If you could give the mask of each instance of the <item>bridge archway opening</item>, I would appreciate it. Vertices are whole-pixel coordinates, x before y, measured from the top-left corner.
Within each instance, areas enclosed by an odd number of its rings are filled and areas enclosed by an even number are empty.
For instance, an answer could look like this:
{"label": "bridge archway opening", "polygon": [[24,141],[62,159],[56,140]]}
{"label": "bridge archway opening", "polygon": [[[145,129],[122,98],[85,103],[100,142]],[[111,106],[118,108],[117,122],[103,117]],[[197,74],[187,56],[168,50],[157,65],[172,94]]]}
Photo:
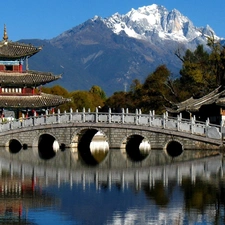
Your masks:
{"label": "bridge archway opening", "polygon": [[172,158],[176,157],[180,156],[183,152],[183,147],[181,143],[177,141],[170,141],[167,145],[166,150],[167,154],[172,157],[174,157]]}
{"label": "bridge archway opening", "polygon": [[22,148],[22,144],[17,140],[15,139],[11,139],[9,142],[9,152],[13,154],[15,154],[19,152]]}
{"label": "bridge archway opening", "polygon": [[109,146],[103,133],[95,129],[89,129],[87,130],[82,130],[79,135],[78,145],[78,149],[79,155],[84,163],[91,166],[95,166],[102,162],[106,157],[109,151]]}
{"label": "bridge archway opening", "polygon": [[66,150],[66,146],[63,142],[62,144],[61,142],[60,149],[62,152]]}
{"label": "bridge archway opening", "polygon": [[148,141],[144,139],[144,137],[140,135],[132,135],[127,138],[126,151],[127,154],[129,158],[130,159],[135,162],[139,162],[144,160],[149,154],[150,150],[150,145]]}
{"label": "bridge archway opening", "polygon": [[38,150],[39,156],[41,159],[48,160],[54,158],[58,149],[55,148],[55,146],[58,142],[56,140],[52,135],[48,134],[43,134],[39,137],[38,144]]}
{"label": "bridge archway opening", "polygon": [[26,143],[22,145],[23,150],[27,150],[28,149],[28,145]]}

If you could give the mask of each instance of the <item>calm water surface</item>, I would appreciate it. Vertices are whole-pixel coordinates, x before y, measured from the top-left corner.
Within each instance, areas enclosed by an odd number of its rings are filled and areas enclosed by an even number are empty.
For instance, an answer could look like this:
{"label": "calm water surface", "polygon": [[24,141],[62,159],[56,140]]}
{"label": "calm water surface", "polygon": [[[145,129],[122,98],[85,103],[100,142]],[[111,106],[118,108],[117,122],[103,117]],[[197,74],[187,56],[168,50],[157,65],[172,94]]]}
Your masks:
{"label": "calm water surface", "polygon": [[88,168],[74,171],[43,167],[36,165],[17,165],[12,161],[1,159],[1,178],[0,189],[1,193],[0,202],[0,224],[7,224],[70,225],[157,225],[221,224],[225,224],[225,184],[224,165],[223,158],[218,156],[182,163],[174,163],[174,164],[144,168],[110,170],[104,169]]}

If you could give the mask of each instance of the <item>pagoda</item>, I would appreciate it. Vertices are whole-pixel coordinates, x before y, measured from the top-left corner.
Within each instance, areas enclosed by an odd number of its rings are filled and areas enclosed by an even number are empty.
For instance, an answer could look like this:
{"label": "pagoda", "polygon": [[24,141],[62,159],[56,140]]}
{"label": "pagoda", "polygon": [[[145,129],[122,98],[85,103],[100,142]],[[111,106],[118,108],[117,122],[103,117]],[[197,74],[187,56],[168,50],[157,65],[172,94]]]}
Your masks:
{"label": "pagoda", "polygon": [[[36,47],[30,44],[26,44],[22,43],[9,41],[6,29],[6,26],[4,26],[4,32],[3,39],[0,43],[0,114],[3,115],[5,110],[9,110],[14,112],[17,119],[21,116],[22,112],[30,115],[34,115],[34,112],[43,111],[54,108],[69,101],[69,99],[64,98],[60,96],[42,93],[40,88],[41,86],[61,78],[62,75],[56,76],[51,73],[47,72],[41,72],[28,70],[28,59],[40,51],[43,47]],[[24,60],[26,63],[26,68],[24,71],[23,69]]]}

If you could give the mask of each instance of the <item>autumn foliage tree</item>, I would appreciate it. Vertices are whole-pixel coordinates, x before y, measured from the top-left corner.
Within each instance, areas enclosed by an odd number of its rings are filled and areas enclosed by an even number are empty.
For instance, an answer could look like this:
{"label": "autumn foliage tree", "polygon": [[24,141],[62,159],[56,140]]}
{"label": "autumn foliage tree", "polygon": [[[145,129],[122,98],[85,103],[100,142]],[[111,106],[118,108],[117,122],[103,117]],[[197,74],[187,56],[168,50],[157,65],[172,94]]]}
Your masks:
{"label": "autumn foliage tree", "polygon": [[71,98],[74,104],[74,108],[79,110],[80,112],[84,107],[86,110],[90,109],[91,111],[95,111],[97,107],[101,107],[103,106],[106,99],[106,97],[105,93],[100,87],[95,85],[94,87],[93,85],[89,91],[82,91],[80,90],[71,92],[70,95]]}
{"label": "autumn foliage tree", "polygon": [[[48,94],[58,95],[69,99],[70,97],[70,95],[68,91],[64,88],[59,85],[56,85],[52,87],[43,87],[42,86],[41,91]],[[61,112],[65,111],[69,111],[70,108],[74,108],[74,105],[72,101],[67,102],[69,103],[64,103],[64,104],[57,107],[56,106],[56,110],[59,109],[60,109]]]}
{"label": "autumn foliage tree", "polygon": [[98,86],[94,86],[88,91],[81,91],[81,90],[69,92],[65,89],[59,85],[55,85],[57,86],[49,87],[42,87],[42,92],[49,94],[59,95],[65,98],[71,99],[70,100],[70,101],[56,108],[56,110],[59,108],[61,112],[65,111],[69,111],[70,109],[82,111],[84,107],[86,110],[91,109],[92,111],[96,109],[96,107],[104,105],[105,97],[106,99],[105,94],[103,90],[99,87]]}

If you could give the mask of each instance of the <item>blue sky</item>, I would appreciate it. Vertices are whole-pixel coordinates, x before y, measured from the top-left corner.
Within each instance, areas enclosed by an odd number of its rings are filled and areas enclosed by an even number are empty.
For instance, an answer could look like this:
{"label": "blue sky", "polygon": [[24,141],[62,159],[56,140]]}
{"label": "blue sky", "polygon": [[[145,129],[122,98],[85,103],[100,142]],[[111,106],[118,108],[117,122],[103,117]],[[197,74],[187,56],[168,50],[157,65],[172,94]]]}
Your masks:
{"label": "blue sky", "polygon": [[225,37],[225,0],[215,0],[211,1],[195,0],[145,0],[63,0],[40,0],[36,1],[30,0],[8,0],[3,2],[1,7],[0,26],[0,30],[2,26],[2,35],[4,24],[6,24],[8,33],[9,39],[15,41],[22,39],[38,38],[39,39],[50,39],[57,36],[63,32],[82,23],[96,15],[103,17],[107,17],[117,12],[121,14],[125,14],[133,8],[136,9],[140,7],[153,4],[157,4],[165,6],[169,11],[175,8],[190,19],[196,27],[210,25],[219,37]]}

